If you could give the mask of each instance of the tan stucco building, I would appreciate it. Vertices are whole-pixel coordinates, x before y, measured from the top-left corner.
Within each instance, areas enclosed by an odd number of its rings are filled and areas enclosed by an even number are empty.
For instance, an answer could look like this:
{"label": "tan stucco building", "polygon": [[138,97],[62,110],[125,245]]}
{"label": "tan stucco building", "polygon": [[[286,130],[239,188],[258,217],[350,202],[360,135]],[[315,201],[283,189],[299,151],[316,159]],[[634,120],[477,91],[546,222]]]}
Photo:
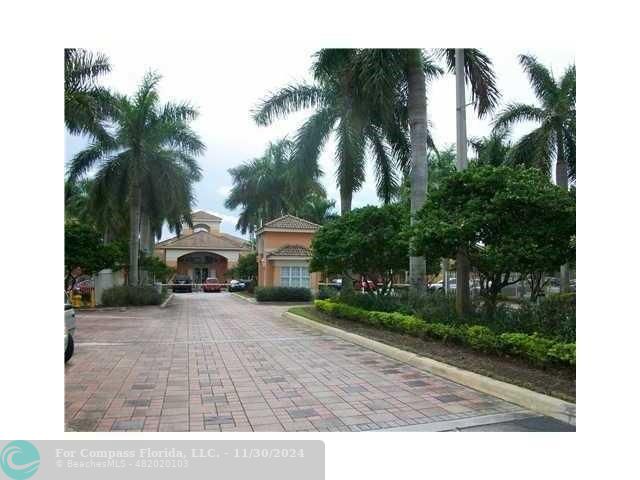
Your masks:
{"label": "tan stucco building", "polygon": [[256,233],[256,240],[258,271],[258,286],[279,286],[308,287],[317,292],[320,278],[320,273],[309,273],[309,264],[311,257],[310,247],[312,238],[320,226],[314,223],[292,215],[285,215],[263,225]]}
{"label": "tan stucco building", "polygon": [[243,239],[220,231],[221,218],[201,210],[192,213],[193,229],[184,223],[181,235],[157,243],[154,250],[155,255],[164,261],[167,265],[176,269],[177,273],[189,275],[195,283],[203,283],[207,277],[216,277],[220,281],[224,280],[227,270],[235,266],[240,256],[251,251],[250,243]]}

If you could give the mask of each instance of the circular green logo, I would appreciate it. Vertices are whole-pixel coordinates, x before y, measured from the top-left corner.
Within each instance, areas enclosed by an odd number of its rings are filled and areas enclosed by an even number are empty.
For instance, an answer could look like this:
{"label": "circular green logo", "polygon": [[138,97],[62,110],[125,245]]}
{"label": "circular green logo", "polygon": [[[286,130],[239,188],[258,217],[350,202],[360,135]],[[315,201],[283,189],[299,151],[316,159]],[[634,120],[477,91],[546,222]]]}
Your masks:
{"label": "circular green logo", "polygon": [[0,465],[4,473],[10,478],[14,480],[24,480],[33,476],[39,468],[40,462],[40,456],[38,451],[34,445],[29,442],[18,440],[7,444],[3,449],[0,455]]}

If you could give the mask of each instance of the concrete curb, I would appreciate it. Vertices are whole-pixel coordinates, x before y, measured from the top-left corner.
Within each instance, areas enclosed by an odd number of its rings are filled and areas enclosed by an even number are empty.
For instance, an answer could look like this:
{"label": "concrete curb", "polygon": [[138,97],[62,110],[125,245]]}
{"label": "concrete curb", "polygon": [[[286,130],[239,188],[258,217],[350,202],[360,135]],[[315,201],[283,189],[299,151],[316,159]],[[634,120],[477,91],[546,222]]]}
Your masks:
{"label": "concrete curb", "polygon": [[533,391],[469,371],[379,342],[375,340],[320,323],[290,312],[284,312],[283,317],[296,321],[377,352],[420,369],[482,392],[483,392],[572,425],[576,426],[576,405],[572,403]]}
{"label": "concrete curb", "polygon": [[129,307],[97,307],[93,308],[89,307],[85,308],[77,307],[79,308],[73,307],[77,314],[78,313],[83,313],[87,312],[90,313],[99,312],[120,311],[124,311]]}
{"label": "concrete curb", "polygon": [[257,301],[253,298],[248,297],[238,294],[234,292],[228,292],[231,293],[234,297],[239,298],[250,303],[257,304]]}
{"label": "concrete curb", "polygon": [[171,293],[160,306],[160,308],[165,308],[172,299],[174,297],[174,293]]}

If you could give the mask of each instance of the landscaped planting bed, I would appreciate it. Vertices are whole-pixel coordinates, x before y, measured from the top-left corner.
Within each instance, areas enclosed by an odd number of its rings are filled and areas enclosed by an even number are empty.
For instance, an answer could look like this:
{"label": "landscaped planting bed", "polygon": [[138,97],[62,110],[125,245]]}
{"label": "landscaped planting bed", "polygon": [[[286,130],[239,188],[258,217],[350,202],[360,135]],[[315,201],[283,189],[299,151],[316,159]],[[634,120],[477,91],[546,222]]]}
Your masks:
{"label": "landscaped planting bed", "polygon": [[507,355],[524,359],[537,366],[558,365],[575,366],[576,358],[575,343],[564,343],[534,334],[516,333],[496,333],[486,326],[458,324],[430,323],[414,316],[395,312],[386,312],[370,311],[348,305],[331,300],[316,300],[315,305],[318,310],[337,317],[353,321],[363,322],[369,325],[412,336],[463,345],[482,352],[501,355]]}
{"label": "landscaped planting bed", "polygon": [[302,307],[292,307],[289,311],[318,322],[337,327],[341,329],[379,341],[386,344],[496,379],[569,401],[575,402],[575,366],[550,364],[541,367],[522,358],[510,355],[496,355],[473,349],[471,346],[427,337],[420,337],[383,328],[357,319],[351,320],[326,313],[314,306]]}

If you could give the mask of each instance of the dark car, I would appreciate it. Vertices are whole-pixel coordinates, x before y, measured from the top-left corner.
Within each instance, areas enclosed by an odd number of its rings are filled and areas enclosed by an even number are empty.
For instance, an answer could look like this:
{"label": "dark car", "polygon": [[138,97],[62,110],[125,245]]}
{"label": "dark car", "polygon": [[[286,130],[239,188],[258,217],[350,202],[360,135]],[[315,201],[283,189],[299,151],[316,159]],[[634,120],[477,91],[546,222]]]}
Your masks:
{"label": "dark car", "polygon": [[210,277],[205,280],[205,281],[202,287],[203,292],[221,292],[222,286],[215,277]]}
{"label": "dark car", "polygon": [[176,275],[174,279],[172,289],[174,293],[183,292],[192,293],[193,289],[192,280],[188,275]]}
{"label": "dark car", "polygon": [[234,279],[229,282],[228,291],[230,292],[243,291],[247,289],[247,285],[248,284],[243,281]]}

